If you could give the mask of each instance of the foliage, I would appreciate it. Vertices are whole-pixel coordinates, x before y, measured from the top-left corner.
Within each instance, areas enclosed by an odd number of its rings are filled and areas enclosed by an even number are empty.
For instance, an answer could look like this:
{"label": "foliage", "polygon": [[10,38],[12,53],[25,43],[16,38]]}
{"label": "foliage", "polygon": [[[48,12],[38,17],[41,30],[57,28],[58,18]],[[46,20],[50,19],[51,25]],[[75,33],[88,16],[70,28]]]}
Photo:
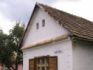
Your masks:
{"label": "foliage", "polygon": [[22,61],[22,52],[19,46],[21,40],[24,30],[24,28],[19,25],[21,24],[17,23],[12,30],[11,29],[9,35],[4,34],[1,30],[0,35],[0,63],[6,66],[9,70],[14,69],[12,70],[17,70],[18,64],[20,61],[21,59]]}

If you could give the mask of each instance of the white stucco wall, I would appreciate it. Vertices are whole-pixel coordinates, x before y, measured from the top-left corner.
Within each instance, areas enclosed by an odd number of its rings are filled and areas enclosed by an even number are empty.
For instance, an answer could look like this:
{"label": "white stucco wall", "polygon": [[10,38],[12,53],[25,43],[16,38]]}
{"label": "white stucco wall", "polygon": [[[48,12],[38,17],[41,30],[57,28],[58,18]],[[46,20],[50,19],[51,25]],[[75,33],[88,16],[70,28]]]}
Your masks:
{"label": "white stucco wall", "polygon": [[80,42],[79,42],[75,44],[75,47],[73,47],[73,70],[93,70],[93,44],[91,43],[92,44],[87,44],[87,41],[86,43]]}
{"label": "white stucco wall", "polygon": [[[48,39],[53,38],[57,36],[63,35],[67,33],[66,29],[65,29],[61,26],[59,25],[57,21],[50,17],[47,13],[48,12],[45,12],[41,9],[37,9],[35,12],[31,21],[31,24],[30,23],[29,28],[24,39],[24,43],[23,47],[29,46],[30,45],[36,42]],[[42,20],[45,19],[45,27],[42,27]],[[39,29],[36,29],[36,25],[37,21],[39,24]],[[30,25],[32,24],[32,26]]]}
{"label": "white stucco wall", "polygon": [[57,56],[58,58],[58,70],[72,70],[72,44],[70,39],[66,39],[66,40],[58,42],[56,42],[42,46],[40,46],[28,49],[23,50],[23,70],[29,70],[29,59],[33,59],[34,57],[43,56],[47,56],[48,55],[53,56]]}

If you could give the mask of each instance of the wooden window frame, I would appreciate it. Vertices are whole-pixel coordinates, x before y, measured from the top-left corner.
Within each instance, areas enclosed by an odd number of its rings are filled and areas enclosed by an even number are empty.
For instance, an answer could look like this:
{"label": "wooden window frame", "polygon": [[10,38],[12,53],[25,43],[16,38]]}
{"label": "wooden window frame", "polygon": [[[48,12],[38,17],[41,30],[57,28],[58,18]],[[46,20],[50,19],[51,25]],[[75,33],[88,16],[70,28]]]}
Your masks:
{"label": "wooden window frame", "polygon": [[37,62],[37,59],[47,58],[48,62],[48,70],[49,70],[49,58],[56,58],[56,67],[57,69],[55,70],[58,70],[58,57],[56,56],[39,56],[41,57],[36,57],[32,59],[29,59],[29,70],[30,70],[30,60],[34,60],[34,70],[38,70],[36,68],[37,63],[36,65]]}

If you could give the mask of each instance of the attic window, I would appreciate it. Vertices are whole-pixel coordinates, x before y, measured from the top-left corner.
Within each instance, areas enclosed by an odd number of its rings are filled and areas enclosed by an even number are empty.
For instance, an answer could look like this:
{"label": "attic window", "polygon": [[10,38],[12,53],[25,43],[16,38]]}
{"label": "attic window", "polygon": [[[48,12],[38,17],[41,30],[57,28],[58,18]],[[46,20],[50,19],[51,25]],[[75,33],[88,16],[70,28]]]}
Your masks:
{"label": "attic window", "polygon": [[45,19],[43,19],[42,22],[42,27],[46,26],[45,25]]}
{"label": "attic window", "polygon": [[39,29],[39,23],[36,23],[36,29]]}

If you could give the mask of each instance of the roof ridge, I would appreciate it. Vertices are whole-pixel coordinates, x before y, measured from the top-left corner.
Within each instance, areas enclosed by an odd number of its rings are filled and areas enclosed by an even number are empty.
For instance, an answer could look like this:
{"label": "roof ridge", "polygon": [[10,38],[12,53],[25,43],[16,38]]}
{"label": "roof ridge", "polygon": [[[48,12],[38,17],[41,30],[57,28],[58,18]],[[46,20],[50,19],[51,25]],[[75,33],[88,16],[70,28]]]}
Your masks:
{"label": "roof ridge", "polygon": [[78,16],[72,13],[67,12],[53,7],[51,7],[48,5],[43,4],[39,3],[36,4],[39,6],[47,7],[53,9],[54,9],[63,13],[67,14],[71,16],[76,17],[80,19],[83,19],[93,23],[93,21],[91,21],[81,16]]}

